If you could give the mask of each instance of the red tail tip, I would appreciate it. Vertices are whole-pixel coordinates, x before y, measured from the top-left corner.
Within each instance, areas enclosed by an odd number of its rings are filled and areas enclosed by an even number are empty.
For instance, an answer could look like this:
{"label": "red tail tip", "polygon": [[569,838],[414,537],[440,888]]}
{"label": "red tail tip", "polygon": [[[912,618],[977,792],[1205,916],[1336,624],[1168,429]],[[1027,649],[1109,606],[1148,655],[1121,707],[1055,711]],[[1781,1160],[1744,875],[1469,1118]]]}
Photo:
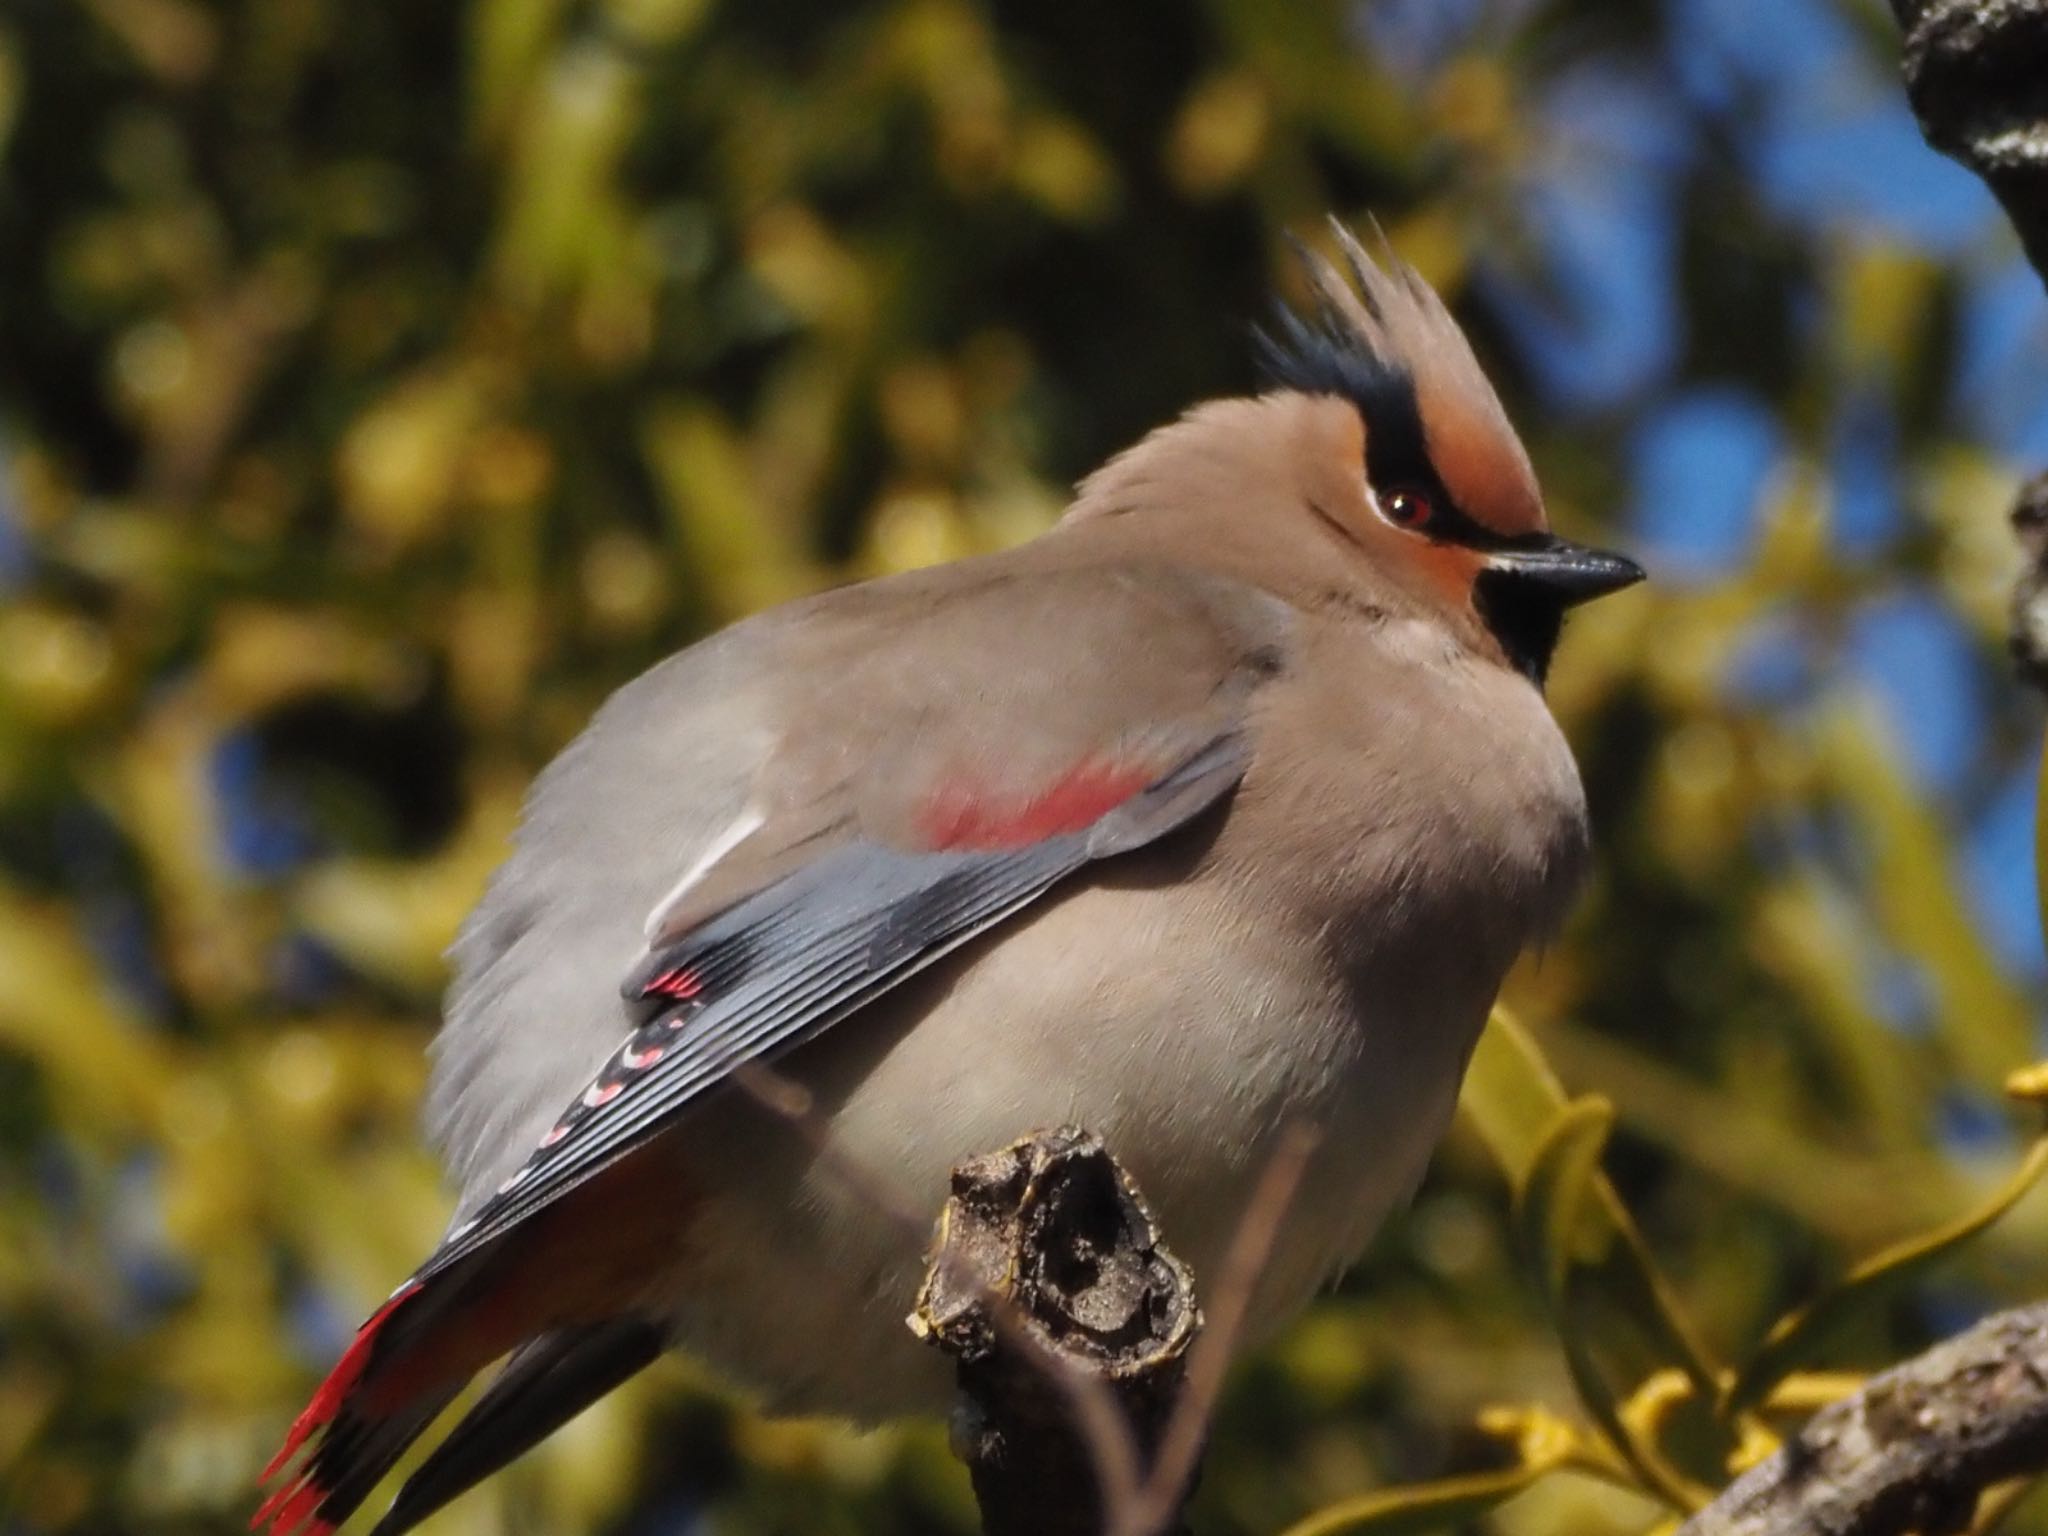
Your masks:
{"label": "red tail tip", "polygon": [[314,1511],[325,1496],[325,1489],[309,1481],[293,1485],[267,1501],[252,1522],[252,1528],[272,1520],[271,1536],[289,1536],[312,1519],[306,1536],[318,1536],[333,1529],[333,1523],[314,1518]]}
{"label": "red tail tip", "polygon": [[[370,1353],[378,1333],[395,1309],[418,1290],[418,1282],[409,1279],[361,1325],[352,1341],[299,1416],[293,1422],[280,1448],[261,1473],[261,1482],[274,1478],[315,1432],[331,1421],[369,1362]],[[252,1526],[260,1525],[291,1491],[290,1486],[272,1495],[252,1521]]]}
{"label": "red tail tip", "polygon": [[297,1491],[299,1485],[296,1481],[272,1492],[251,1516],[247,1527],[252,1530],[259,1529],[273,1517],[279,1508]]}

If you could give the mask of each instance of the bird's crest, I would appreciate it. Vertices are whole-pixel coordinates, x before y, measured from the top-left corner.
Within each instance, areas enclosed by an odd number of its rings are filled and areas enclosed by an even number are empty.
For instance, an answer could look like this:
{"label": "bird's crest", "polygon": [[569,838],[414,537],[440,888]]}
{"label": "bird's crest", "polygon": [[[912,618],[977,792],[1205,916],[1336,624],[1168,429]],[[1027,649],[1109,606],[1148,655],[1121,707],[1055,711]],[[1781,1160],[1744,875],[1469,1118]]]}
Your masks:
{"label": "bird's crest", "polygon": [[1296,248],[1314,292],[1314,309],[1305,316],[1281,304],[1275,326],[1258,334],[1260,360],[1272,384],[1282,389],[1349,399],[1383,448],[1398,437],[1400,451],[1425,458],[1450,485],[1462,507],[1497,534],[1514,535],[1543,527],[1540,494],[1525,452],[1460,326],[1435,291],[1414,269],[1394,255],[1376,226],[1378,257],[1333,216],[1329,225],[1342,258],[1342,268],[1296,241]]}

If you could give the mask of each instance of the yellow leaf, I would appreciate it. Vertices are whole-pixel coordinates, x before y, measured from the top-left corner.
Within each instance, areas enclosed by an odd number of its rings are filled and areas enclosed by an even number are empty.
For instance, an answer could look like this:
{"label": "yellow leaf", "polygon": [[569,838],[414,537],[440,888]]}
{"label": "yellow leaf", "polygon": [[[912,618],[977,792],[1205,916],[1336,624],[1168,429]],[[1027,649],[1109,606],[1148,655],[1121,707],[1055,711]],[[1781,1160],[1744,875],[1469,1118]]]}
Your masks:
{"label": "yellow leaf", "polygon": [[2014,1176],[1983,1205],[1942,1227],[1891,1246],[1865,1260],[1809,1304],[1780,1320],[1722,1397],[1721,1410],[1724,1417],[1744,1411],[1766,1397],[1778,1382],[1816,1351],[1839,1324],[1926,1269],[2006,1214],[2034,1185],[2048,1166],[2048,1136],[2036,1141]]}
{"label": "yellow leaf", "polygon": [[2012,1072],[2007,1078],[2003,1087],[2007,1096],[2019,1102],[2034,1103],[2048,1102],[2048,1061]]}
{"label": "yellow leaf", "polygon": [[762,499],[738,433],[724,416],[708,406],[667,404],[654,406],[643,423],[643,442],[648,462],[667,499],[675,528],[693,570],[718,578],[710,585],[720,618],[732,618],[797,594],[807,573],[791,531]]}
{"label": "yellow leaf", "polygon": [[1272,123],[1272,105],[1267,87],[1254,73],[1241,71],[1216,76],[1198,86],[1183,107],[1171,131],[1166,153],[1168,172],[1182,191],[1195,198],[1213,197],[1233,188],[1251,172],[1266,146]]}
{"label": "yellow leaf", "polygon": [[1524,1463],[1507,1469],[1376,1492],[1330,1506],[1285,1529],[1281,1536],[1407,1536],[1462,1528],[1559,1466],[1556,1460]]}
{"label": "yellow leaf", "polygon": [[355,421],[340,445],[336,470],[343,508],[351,523],[379,550],[406,548],[441,531],[456,502],[460,485],[458,471],[485,408],[481,381],[470,371],[426,372],[400,384]]}

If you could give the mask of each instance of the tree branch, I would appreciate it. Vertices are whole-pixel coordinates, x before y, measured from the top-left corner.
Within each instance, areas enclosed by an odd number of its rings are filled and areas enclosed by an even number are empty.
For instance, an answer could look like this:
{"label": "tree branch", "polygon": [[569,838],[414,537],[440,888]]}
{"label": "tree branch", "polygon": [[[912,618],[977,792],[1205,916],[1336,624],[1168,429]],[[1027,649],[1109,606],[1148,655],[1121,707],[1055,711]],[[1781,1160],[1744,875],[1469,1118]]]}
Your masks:
{"label": "tree branch", "polygon": [[1160,1242],[1153,1217],[1129,1178],[1096,1138],[1078,1130],[1043,1132],[958,1167],[910,1327],[956,1360],[960,1399],[953,1425],[954,1449],[970,1469],[986,1536],[1100,1536],[1107,1531],[1159,1532],[1176,1526],[1186,1487],[1170,1490],[1157,1519],[1147,1482],[1182,1394],[1188,1352],[1201,1326],[1188,1269]]}
{"label": "tree branch", "polygon": [[1780,1451],[1748,1472],[1681,1527],[1676,1536],[1896,1536],[1912,1530],[1923,1536],[1944,1536],[1966,1529],[1981,1491],[1996,1483],[2048,1470],[2048,1301],[1994,1315],[1925,1353],[1875,1377],[1856,1393],[1818,1412]]}
{"label": "tree branch", "polygon": [[2010,653],[2023,680],[2048,693],[2048,471],[2023,483],[2011,514],[2011,525],[2026,563],[2015,583],[2009,610],[2008,639]]}
{"label": "tree branch", "polygon": [[1890,0],[1905,37],[1903,68],[1907,93],[1927,142],[1976,173],[1992,188],[2013,223],[2035,270],[2048,282],[2048,0]]}

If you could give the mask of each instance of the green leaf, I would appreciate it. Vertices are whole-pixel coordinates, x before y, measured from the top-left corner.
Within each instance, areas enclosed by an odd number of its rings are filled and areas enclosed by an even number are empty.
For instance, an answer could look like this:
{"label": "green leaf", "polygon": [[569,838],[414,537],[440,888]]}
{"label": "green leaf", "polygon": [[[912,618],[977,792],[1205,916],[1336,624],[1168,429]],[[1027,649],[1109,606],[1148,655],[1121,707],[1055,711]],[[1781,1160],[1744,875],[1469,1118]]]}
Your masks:
{"label": "green leaf", "polygon": [[1948,1224],[1884,1249],[1852,1268],[1848,1274],[1809,1304],[1781,1319],[1732,1383],[1719,1404],[1720,1415],[1728,1419],[1762,1401],[1779,1382],[1810,1359],[1843,1322],[1924,1271],[2001,1218],[2034,1186],[2048,1166],[2048,1136],[2037,1140],[2011,1178],[1984,1204]]}
{"label": "green leaf", "polygon": [[1371,1493],[1326,1508],[1285,1529],[1281,1536],[1414,1536],[1464,1526],[1525,1489],[1563,1463],[1560,1456],[1494,1471]]}
{"label": "green leaf", "polygon": [[[1529,1169],[1569,1103],[1566,1093],[1531,1034],[1507,1010],[1496,1008],[1475,1052],[1461,1099],[1462,1110],[1515,1189],[1525,1187]],[[1585,1218],[1590,1232],[1580,1238],[1586,1253],[1599,1252],[1600,1281],[1655,1342],[1669,1364],[1684,1373],[1704,1401],[1712,1401],[1720,1390],[1724,1370],[1695,1334],[1674,1291],[1664,1279],[1618,1193],[1597,1167],[1592,1174],[1593,1202]],[[1601,1227],[1615,1240],[1601,1242]]]}
{"label": "green leaf", "polygon": [[1514,1198],[1517,1240],[1538,1274],[1578,1398],[1608,1444],[1636,1475],[1645,1491],[1684,1511],[1698,1506],[1702,1494],[1629,1427],[1620,1397],[1594,1357],[1591,1339],[1580,1325],[1573,1293],[1589,1266],[1604,1266],[1617,1250],[1628,1251],[1621,1220],[1603,1203],[1604,1180],[1598,1166],[1616,1117],[1612,1104],[1597,1096],[1586,1096],[1570,1103],[1556,1117],[1535,1150]]}
{"label": "green leaf", "polygon": [[1517,1237],[1533,1264],[1551,1302],[1561,1303],[1579,1243],[1588,1260],[1598,1261],[1613,1233],[1609,1225],[1596,1219],[1599,1161],[1615,1119],[1612,1104],[1596,1095],[1574,1100],[1556,1115],[1535,1150],[1514,1193]]}
{"label": "green leaf", "polygon": [[1514,1222],[1518,1244],[1538,1278],[1580,1400],[1613,1449],[1649,1478],[1634,1450],[1634,1439],[1621,1418],[1621,1403],[1593,1358],[1588,1341],[1576,1326],[1569,1303],[1573,1271],[1582,1255],[1596,1263],[1614,1236],[1612,1225],[1598,1220],[1597,1191],[1599,1161],[1614,1122],[1614,1110],[1606,1100],[1591,1096],[1571,1102],[1557,1115],[1534,1150],[1515,1193]]}
{"label": "green leaf", "polygon": [[1496,1006],[1476,1048],[1461,1092],[1460,1109],[1510,1181],[1517,1184],[1554,1120],[1568,1102],[1568,1096],[1530,1033],[1506,1010]]}

